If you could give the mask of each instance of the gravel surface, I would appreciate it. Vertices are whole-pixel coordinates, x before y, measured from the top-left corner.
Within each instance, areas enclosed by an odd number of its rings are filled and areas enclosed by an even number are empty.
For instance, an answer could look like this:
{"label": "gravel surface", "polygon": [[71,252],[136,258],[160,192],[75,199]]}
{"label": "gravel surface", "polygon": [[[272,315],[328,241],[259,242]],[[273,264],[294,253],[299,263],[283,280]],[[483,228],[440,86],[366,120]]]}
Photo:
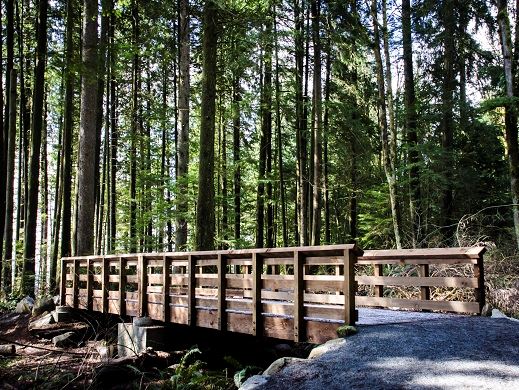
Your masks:
{"label": "gravel surface", "polygon": [[364,309],[359,312],[359,331],[357,335],[348,337],[344,343],[320,357],[289,365],[279,373],[270,377],[260,389],[317,389],[321,390],[334,389],[519,389],[519,322],[503,318],[494,318],[426,313],[419,313]]}

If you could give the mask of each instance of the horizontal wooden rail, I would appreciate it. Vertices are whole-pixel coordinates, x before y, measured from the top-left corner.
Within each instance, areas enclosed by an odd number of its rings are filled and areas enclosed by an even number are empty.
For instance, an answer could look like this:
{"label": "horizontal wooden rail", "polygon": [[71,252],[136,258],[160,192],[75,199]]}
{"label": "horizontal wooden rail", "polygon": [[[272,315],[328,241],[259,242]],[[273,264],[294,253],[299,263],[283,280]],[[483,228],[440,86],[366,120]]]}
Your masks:
{"label": "horizontal wooden rail", "polygon": [[[357,295],[356,300],[357,306],[378,307],[386,307],[417,310],[436,310],[452,312],[479,314],[485,302],[485,295],[483,265],[483,259],[484,247],[469,247],[467,248],[444,248],[393,250],[367,250],[358,260],[358,269],[355,278],[359,286],[359,291],[365,292],[372,288],[372,293],[368,295]],[[400,293],[395,293],[395,289],[401,289]],[[409,295],[409,298],[402,298],[402,295]],[[470,288],[470,292],[462,291]],[[458,298],[453,301],[452,296]],[[453,289],[459,289],[453,293]]]}
{"label": "horizontal wooden rail", "polygon": [[76,257],[62,259],[61,301],[73,307],[115,314],[134,316],[149,316],[156,320],[297,341],[322,342],[336,337],[336,328],[343,324],[354,324],[356,320],[354,268],[357,257],[363,253],[353,245],[335,245],[331,246],[194,252],[183,252]]}

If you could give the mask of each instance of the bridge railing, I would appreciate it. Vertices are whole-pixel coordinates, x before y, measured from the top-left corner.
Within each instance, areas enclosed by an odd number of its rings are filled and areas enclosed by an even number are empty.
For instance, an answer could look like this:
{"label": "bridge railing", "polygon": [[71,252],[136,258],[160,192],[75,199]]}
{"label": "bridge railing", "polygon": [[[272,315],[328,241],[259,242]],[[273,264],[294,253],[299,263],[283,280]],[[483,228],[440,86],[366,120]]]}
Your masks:
{"label": "bridge railing", "polygon": [[357,292],[356,302],[357,306],[376,307],[388,307],[417,310],[435,310],[451,312],[480,314],[485,301],[483,258],[485,247],[468,247],[466,248],[442,248],[391,250],[368,250],[359,258],[356,273],[356,279],[359,288]]}
{"label": "bridge railing", "polygon": [[335,245],[331,246],[194,252],[157,253],[62,258],[61,302],[73,307],[119,315],[146,316],[162,321],[298,341],[320,342],[336,337],[336,328],[342,324],[354,324],[356,320],[354,268],[358,257],[363,252],[353,245]]}

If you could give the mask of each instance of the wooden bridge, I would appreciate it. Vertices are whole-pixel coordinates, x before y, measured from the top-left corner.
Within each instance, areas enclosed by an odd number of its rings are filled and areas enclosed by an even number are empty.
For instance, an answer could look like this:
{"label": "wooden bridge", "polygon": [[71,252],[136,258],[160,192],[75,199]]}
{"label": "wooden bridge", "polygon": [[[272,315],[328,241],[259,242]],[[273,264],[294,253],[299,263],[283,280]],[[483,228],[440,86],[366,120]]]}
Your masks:
{"label": "wooden bridge", "polygon": [[[63,258],[61,266],[61,302],[73,307],[125,316],[149,316],[156,320],[289,340],[319,343],[336,337],[336,328],[343,324],[355,324],[358,314],[355,306],[402,308],[416,310],[434,310],[478,314],[484,304],[483,247],[404,250],[363,251],[353,245],[237,250],[112,255]],[[448,300],[445,291],[457,289],[456,300]],[[395,288],[400,289],[399,299],[393,297]]]}

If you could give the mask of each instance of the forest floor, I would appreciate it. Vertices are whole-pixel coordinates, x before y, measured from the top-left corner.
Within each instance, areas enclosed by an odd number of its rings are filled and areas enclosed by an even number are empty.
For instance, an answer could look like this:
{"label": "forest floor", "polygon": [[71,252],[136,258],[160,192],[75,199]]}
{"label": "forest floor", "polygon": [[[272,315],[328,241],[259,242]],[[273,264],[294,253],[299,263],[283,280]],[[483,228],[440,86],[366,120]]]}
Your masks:
{"label": "forest floor", "polygon": [[269,377],[267,382],[256,389],[284,390],[288,388],[307,389],[494,389],[519,389],[519,321],[506,318],[495,318],[427,313],[417,313],[370,309],[360,311],[358,333],[345,339],[343,343],[319,357],[290,364],[279,373]]}

